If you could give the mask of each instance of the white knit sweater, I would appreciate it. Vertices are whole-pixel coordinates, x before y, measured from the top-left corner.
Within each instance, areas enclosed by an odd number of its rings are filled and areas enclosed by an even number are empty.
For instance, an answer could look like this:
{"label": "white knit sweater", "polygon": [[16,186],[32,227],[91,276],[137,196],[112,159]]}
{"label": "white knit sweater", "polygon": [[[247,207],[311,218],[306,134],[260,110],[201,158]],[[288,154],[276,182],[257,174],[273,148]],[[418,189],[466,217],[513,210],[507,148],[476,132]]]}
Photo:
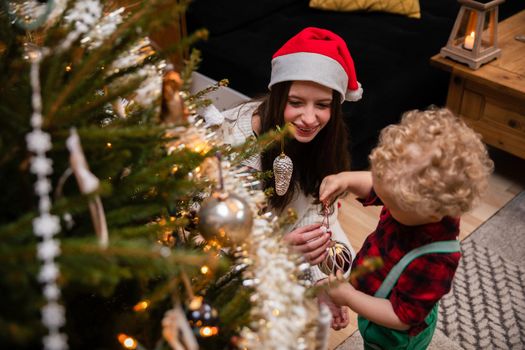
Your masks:
{"label": "white knit sweater", "polygon": [[[253,135],[252,124],[252,117],[254,112],[258,106],[260,102],[249,102],[223,112],[224,122],[220,128],[224,138],[225,143],[233,145],[239,145],[245,142],[247,138]],[[314,198],[310,195],[306,195],[302,192],[296,191],[296,195],[283,211],[284,213],[291,207],[297,214],[298,220],[287,230],[289,231],[310,224],[322,222],[324,217],[320,213],[320,204],[314,204]],[[330,228],[332,232],[332,239],[340,242],[346,245],[352,254],[352,260],[356,255],[349,241],[338,220],[338,211],[337,205],[334,212],[330,217]],[[258,155],[245,160],[245,165],[261,171],[261,163],[260,156]],[[327,277],[317,266],[312,266],[310,270],[314,282]],[[344,275],[349,276],[349,271]]]}

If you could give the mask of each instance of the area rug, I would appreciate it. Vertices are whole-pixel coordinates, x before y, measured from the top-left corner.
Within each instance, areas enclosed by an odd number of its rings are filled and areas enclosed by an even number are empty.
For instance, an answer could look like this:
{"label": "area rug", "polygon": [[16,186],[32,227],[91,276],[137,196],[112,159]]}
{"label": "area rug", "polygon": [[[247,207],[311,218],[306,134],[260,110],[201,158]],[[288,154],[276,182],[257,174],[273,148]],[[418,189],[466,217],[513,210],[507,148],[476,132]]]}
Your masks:
{"label": "area rug", "polygon": [[[452,289],[441,301],[438,325],[429,350],[512,349],[521,350],[525,349],[525,192],[522,192],[462,241],[462,258],[455,277]],[[336,348],[336,350],[363,349],[363,343],[358,331],[356,332]]]}

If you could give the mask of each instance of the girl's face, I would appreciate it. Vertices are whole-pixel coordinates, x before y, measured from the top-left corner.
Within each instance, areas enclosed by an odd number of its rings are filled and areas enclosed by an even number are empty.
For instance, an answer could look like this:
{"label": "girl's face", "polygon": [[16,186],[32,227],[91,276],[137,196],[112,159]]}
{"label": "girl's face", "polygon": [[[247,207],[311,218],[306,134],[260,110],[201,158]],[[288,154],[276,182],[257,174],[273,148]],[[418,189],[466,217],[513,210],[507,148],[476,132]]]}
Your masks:
{"label": "girl's face", "polygon": [[291,85],[284,113],[284,121],[293,125],[293,133],[294,137],[298,142],[305,143],[312,141],[325,125],[329,122],[331,115],[332,89],[314,82],[304,81],[294,81]]}

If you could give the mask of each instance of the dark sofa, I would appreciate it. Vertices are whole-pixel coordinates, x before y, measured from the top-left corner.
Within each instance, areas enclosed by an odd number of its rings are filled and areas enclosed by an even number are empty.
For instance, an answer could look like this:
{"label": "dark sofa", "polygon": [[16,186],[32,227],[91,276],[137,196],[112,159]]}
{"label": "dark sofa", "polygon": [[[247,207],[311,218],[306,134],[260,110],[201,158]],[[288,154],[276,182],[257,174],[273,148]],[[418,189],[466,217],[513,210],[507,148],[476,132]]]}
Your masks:
{"label": "dark sofa", "polygon": [[[421,20],[387,13],[371,12],[338,12],[310,9],[308,0],[256,0],[252,1],[232,0],[194,0],[187,12],[188,31],[203,27],[210,31],[210,39],[199,44],[204,59],[198,71],[215,80],[226,78],[230,79],[230,87],[251,97],[255,97],[266,92],[269,80],[271,56],[285,41],[305,27],[314,26],[329,29],[340,35],[346,41],[354,60],[358,79],[363,85],[364,92],[362,101],[342,104],[349,129],[352,169],[362,169],[368,166],[367,156],[376,143],[379,131],[389,124],[397,122],[402,112],[416,108],[424,108],[432,104],[440,106],[445,104],[448,81],[448,74],[430,66],[429,59],[445,45],[460,6],[456,0],[420,0]],[[500,20],[525,8],[525,0],[508,0],[500,6]]]}

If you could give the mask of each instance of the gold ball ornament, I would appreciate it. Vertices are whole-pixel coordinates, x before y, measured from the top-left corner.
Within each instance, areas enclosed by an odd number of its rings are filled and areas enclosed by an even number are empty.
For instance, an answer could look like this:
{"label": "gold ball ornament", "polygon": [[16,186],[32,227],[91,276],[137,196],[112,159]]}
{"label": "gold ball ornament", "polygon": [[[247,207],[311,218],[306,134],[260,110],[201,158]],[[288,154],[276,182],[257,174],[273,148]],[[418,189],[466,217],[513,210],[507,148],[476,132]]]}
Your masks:
{"label": "gold ball ornament", "polygon": [[215,240],[224,245],[232,242],[237,244],[242,243],[251,232],[253,224],[253,214],[247,202],[242,198],[234,194],[217,191],[212,194],[212,195],[204,200],[198,213],[199,221],[198,227],[201,234],[207,241]]}
{"label": "gold ball ornament", "polygon": [[327,275],[333,274],[335,275],[338,270],[341,270],[344,274],[350,270],[352,262],[352,255],[348,247],[344,243],[337,241],[332,240],[330,245],[328,249],[328,253],[326,259],[317,265],[322,272]]}

